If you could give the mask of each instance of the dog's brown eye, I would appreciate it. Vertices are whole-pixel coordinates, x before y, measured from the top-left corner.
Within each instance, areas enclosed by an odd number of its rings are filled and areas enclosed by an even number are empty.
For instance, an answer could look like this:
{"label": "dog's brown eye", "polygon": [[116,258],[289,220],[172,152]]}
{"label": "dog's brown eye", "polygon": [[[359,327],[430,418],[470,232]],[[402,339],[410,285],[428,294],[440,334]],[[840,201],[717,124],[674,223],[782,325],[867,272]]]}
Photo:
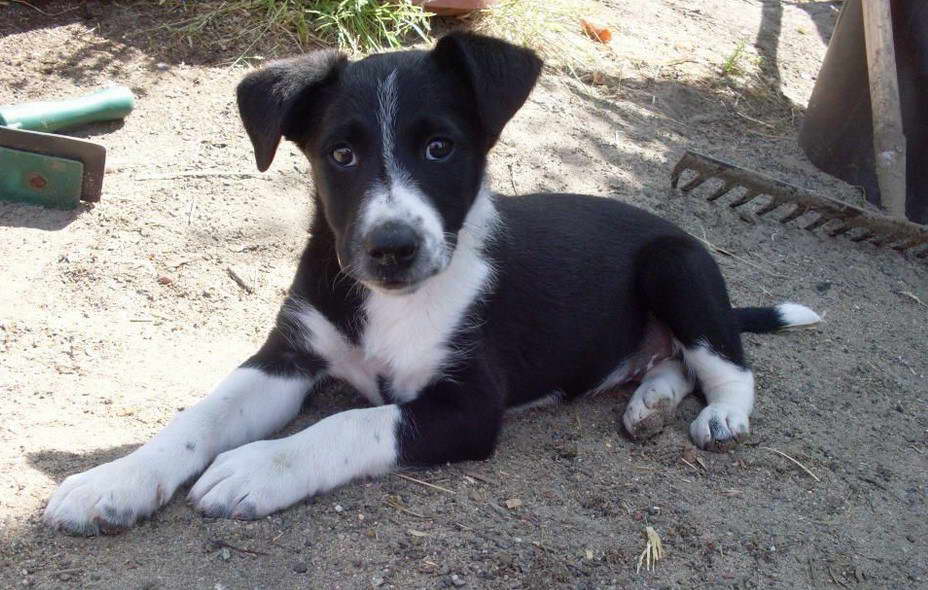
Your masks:
{"label": "dog's brown eye", "polygon": [[345,167],[353,166],[357,164],[357,158],[351,148],[345,145],[341,145],[334,148],[331,153],[332,160],[340,166]]}
{"label": "dog's brown eye", "polygon": [[453,149],[453,142],[444,138],[435,138],[430,141],[426,149],[426,158],[435,161],[445,160],[451,153]]}

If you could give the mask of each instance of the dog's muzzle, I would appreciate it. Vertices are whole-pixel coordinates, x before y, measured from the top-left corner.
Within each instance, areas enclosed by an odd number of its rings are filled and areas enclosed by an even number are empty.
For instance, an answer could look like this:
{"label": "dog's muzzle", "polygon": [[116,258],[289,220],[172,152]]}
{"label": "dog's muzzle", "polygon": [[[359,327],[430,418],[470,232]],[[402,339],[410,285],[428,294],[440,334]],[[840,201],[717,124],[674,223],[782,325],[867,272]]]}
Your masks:
{"label": "dog's muzzle", "polygon": [[371,283],[378,287],[390,290],[399,290],[413,288],[420,282],[432,275],[438,270],[432,262],[423,237],[415,227],[399,221],[387,221],[370,229],[362,240],[362,249],[364,276],[365,282]]}

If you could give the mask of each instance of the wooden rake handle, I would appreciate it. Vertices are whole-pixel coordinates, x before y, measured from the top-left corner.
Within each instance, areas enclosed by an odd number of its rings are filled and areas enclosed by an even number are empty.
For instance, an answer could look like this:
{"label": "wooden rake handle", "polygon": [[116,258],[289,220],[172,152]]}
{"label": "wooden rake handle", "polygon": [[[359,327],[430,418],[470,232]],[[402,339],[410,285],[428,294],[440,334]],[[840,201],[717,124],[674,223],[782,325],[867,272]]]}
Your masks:
{"label": "wooden rake handle", "polygon": [[893,34],[890,0],[862,0],[862,5],[873,124],[875,165],[882,203],[890,216],[906,220],[906,140],[903,128]]}

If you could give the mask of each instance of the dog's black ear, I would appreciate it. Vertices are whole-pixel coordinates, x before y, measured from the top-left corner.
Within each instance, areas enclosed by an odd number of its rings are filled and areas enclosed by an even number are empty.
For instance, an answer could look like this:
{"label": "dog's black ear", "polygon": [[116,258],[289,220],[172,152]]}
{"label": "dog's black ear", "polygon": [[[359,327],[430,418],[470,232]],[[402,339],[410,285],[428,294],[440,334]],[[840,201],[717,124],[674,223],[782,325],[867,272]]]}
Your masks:
{"label": "dog's black ear", "polygon": [[441,66],[461,73],[469,83],[473,92],[481,121],[489,137],[490,147],[495,143],[505,125],[524,103],[535,84],[542,68],[542,60],[532,51],[498,39],[469,33],[450,33],[441,38],[432,53]]}
{"label": "dog's black ear", "polygon": [[[302,131],[294,128],[296,124],[311,125],[313,112],[318,112],[323,102],[323,90],[333,82],[346,62],[345,56],[333,50],[323,50],[294,58],[277,61],[247,75],[237,86],[237,98],[240,116],[253,146],[258,169],[263,172],[268,169],[273,160],[282,136],[292,139]],[[299,114],[300,122],[294,121]]]}

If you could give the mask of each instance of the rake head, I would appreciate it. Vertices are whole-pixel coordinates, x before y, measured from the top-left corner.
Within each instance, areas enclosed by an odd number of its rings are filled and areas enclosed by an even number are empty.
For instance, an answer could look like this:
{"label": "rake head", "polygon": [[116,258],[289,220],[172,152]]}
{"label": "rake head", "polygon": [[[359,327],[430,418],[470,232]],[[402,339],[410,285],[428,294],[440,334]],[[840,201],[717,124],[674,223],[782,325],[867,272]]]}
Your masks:
{"label": "rake head", "polygon": [[677,188],[683,173],[689,171],[696,174],[679,188],[683,193],[689,193],[706,182],[714,179],[721,180],[721,185],[705,198],[713,202],[734,191],[745,190],[729,206],[735,209],[765,195],[769,197],[769,202],[755,211],[759,217],[780,209],[787,214],[779,219],[782,224],[803,218],[799,225],[809,231],[820,228],[831,237],[846,235],[853,242],[869,242],[875,246],[888,247],[900,252],[908,251],[921,260],[928,257],[928,228],[911,222],[895,219],[836,200],[696,152],[687,151],[671,172],[672,187]]}

